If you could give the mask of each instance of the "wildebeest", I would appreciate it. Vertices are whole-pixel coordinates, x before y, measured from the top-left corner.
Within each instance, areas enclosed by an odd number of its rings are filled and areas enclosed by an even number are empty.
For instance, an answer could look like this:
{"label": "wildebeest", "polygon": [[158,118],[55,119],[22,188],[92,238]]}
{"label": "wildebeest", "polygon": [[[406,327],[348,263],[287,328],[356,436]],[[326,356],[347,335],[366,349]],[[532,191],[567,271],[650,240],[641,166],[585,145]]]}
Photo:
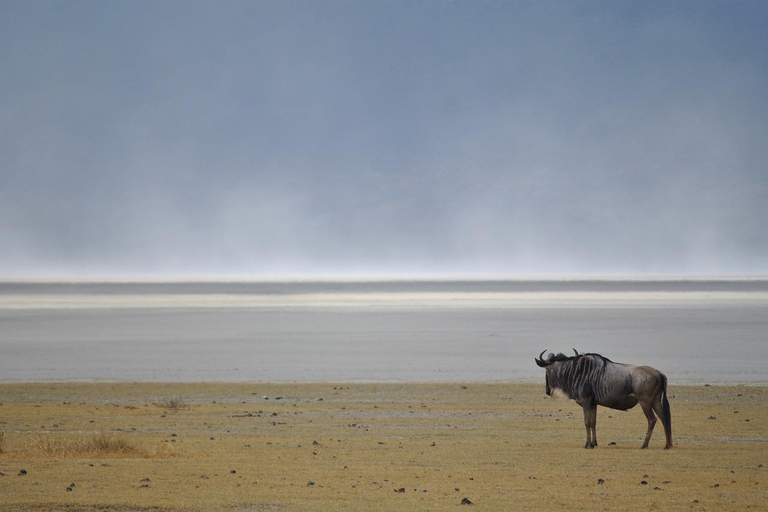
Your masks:
{"label": "wildebeest", "polygon": [[587,435],[585,448],[593,448],[597,446],[596,429],[596,413],[598,405],[619,410],[627,410],[640,403],[648,421],[648,428],[642,448],[647,448],[657,419],[654,412],[661,418],[666,437],[666,449],[672,448],[671,415],[667,394],[667,380],[664,374],[651,367],[616,363],[601,355],[592,353],[580,354],[574,349],[575,355],[570,357],[560,353],[543,358],[544,350],[535,360],[537,365],[546,369],[546,395],[565,395],[583,407]]}

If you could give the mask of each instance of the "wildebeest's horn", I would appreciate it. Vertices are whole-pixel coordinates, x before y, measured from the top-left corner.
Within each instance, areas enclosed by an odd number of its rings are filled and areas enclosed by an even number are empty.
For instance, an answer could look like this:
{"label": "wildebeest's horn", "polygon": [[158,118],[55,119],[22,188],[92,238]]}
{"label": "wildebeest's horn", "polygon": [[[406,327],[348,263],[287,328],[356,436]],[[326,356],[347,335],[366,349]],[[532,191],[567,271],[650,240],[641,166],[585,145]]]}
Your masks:
{"label": "wildebeest's horn", "polygon": [[573,350],[575,354],[575,356],[577,356],[578,358],[579,354],[575,348],[573,348]]}

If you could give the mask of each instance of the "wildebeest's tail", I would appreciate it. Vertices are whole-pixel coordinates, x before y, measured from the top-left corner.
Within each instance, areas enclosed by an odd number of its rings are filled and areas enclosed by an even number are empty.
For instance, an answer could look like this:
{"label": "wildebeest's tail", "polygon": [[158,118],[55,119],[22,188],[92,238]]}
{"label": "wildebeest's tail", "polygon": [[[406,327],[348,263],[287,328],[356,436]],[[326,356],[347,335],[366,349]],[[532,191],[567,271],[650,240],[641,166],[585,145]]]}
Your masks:
{"label": "wildebeest's tail", "polygon": [[671,413],[670,406],[667,395],[667,380],[665,375],[661,374],[663,390],[662,397],[662,413],[661,417],[665,432],[666,440],[666,449],[672,448],[671,418]]}

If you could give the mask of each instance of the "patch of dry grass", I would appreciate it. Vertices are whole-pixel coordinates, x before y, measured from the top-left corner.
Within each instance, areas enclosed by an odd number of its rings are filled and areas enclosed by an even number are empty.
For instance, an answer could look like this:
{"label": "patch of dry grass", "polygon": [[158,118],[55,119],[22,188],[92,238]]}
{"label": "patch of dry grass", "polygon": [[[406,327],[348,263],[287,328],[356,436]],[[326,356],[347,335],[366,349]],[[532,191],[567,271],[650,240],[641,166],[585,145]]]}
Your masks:
{"label": "patch of dry grass", "polygon": [[190,405],[186,399],[182,397],[170,397],[156,403],[157,406],[171,411],[176,412],[190,407]]}
{"label": "patch of dry grass", "polygon": [[90,433],[88,434],[42,434],[33,436],[20,451],[19,455],[59,458],[120,456],[132,455],[137,456],[147,456],[148,452],[123,436],[105,433]]}

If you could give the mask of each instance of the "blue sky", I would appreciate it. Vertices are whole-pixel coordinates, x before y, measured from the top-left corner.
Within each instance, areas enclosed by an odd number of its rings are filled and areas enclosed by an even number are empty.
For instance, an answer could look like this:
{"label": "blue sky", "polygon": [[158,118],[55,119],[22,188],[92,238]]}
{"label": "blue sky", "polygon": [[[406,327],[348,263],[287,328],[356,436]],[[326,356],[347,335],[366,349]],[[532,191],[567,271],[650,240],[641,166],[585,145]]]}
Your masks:
{"label": "blue sky", "polygon": [[344,2],[340,1],[210,2],[0,1],[0,277],[377,275],[768,274],[768,35],[768,5],[763,2]]}

